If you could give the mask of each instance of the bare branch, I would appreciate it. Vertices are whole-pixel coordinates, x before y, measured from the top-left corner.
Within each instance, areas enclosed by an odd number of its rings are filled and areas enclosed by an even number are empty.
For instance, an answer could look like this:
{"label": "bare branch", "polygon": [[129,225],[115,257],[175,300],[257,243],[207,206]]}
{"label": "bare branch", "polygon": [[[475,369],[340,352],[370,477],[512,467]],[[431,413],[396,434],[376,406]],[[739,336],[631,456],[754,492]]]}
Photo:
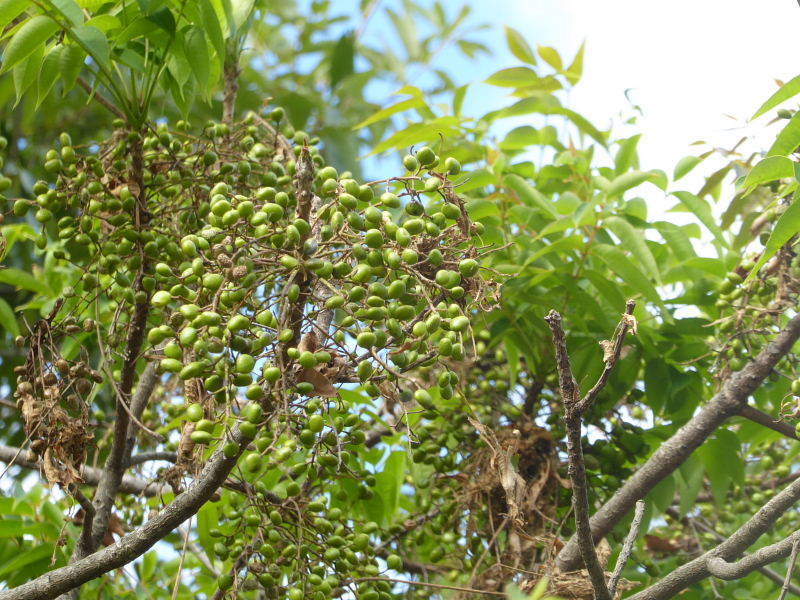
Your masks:
{"label": "bare branch", "polygon": [[[147,364],[142,373],[137,384],[136,390],[130,403],[129,409],[133,416],[140,419],[159,380],[155,361]],[[126,438],[125,456],[130,457],[136,442],[138,428],[135,423],[131,423],[128,427]]]}
{"label": "bare branch", "polygon": [[[171,487],[157,483],[151,483],[125,474],[122,479],[118,492],[151,497],[171,493]],[[16,466],[34,470],[39,470],[36,455],[14,447],[0,445],[0,462],[12,463]],[[80,472],[85,484],[90,485],[97,485],[102,477],[103,470],[83,465]],[[13,458],[19,454],[16,459]]]}
{"label": "bare branch", "polygon": [[[780,359],[788,353],[800,336],[800,314],[790,320],[784,328],[749,364],[726,380],[718,393],[669,439],[665,441],[622,487],[591,518],[592,538],[597,541],[606,535],[633,507],[637,500],[644,498],[658,483],[673,472],[727,419],[738,414],[748,398],[771,372]],[[559,552],[557,563],[561,570],[568,571],[578,568],[580,561],[580,551],[575,536]]]}
{"label": "bare branch", "polygon": [[[718,543],[727,539],[714,529],[699,519],[687,517],[681,518],[680,514],[675,508],[668,508],[665,512],[675,519],[685,522],[690,522],[692,526],[699,530],[712,535]],[[782,585],[784,581],[784,577],[769,567],[764,566],[756,570],[778,585]],[[795,595],[800,597],[800,587],[790,583],[788,590]]]}
{"label": "bare branch", "polygon": [[736,562],[729,562],[718,556],[712,556],[707,559],[706,566],[710,574],[720,579],[727,580],[733,580],[742,578],[761,567],[781,559],[789,555],[800,539],[800,533],[796,532],[782,541],[762,548],[752,554],[748,555]]}
{"label": "bare branch", "polygon": [[630,556],[639,533],[645,510],[645,504],[642,499],[637,502],[634,515],[629,532],[624,542],[616,563],[615,568],[609,581],[609,593],[613,599],[616,594],[616,590],[623,570]]}
{"label": "bare branch", "polygon": [[[674,597],[682,590],[706,578],[713,573],[720,578],[724,575],[741,572],[747,574],[765,565],[785,557],[789,555],[793,541],[800,533],[796,533],[781,542],[766,547],[729,567],[723,564],[739,556],[761,536],[772,527],[777,519],[800,499],[800,480],[796,480],[789,485],[771,499],[734,533],[714,548],[673,571],[650,587],[632,596],[628,600],[666,600]],[[722,558],[722,562],[711,559]]]}
{"label": "bare branch", "polygon": [[160,460],[174,463],[177,462],[177,453],[169,451],[154,451],[150,452],[145,452],[132,456],[128,461],[128,466],[135,466],[146,462]]}
{"label": "bare branch", "polygon": [[605,367],[600,377],[597,382],[587,393],[581,402],[578,411],[582,414],[589,408],[597,397],[607,384],[608,380],[613,369],[619,359],[627,332],[632,329],[633,325],[632,316],[635,305],[635,301],[629,299],[626,303],[626,310],[622,319],[618,325],[611,343],[611,350],[608,357],[604,357]]}
{"label": "bare branch", "polygon": [[87,93],[90,97],[95,99],[100,104],[106,108],[117,117],[122,119],[126,118],[125,114],[107,98],[89,84],[84,78],[79,76],[76,81]]}
{"label": "bare branch", "polygon": [[792,548],[788,567],[778,600],[784,600],[790,590],[792,576],[798,555],[798,549],[800,546],[800,537],[796,536]]}
{"label": "bare branch", "polygon": [[[564,406],[569,462],[569,473],[572,484],[572,501],[580,553],[592,584],[596,600],[611,600],[612,596],[607,586],[604,571],[598,559],[589,523],[588,485],[581,443],[582,437],[581,429],[583,412],[587,409],[608,380],[609,365],[613,366],[615,359],[613,355],[607,362],[602,377],[583,400],[579,400],[579,390],[572,371],[561,316],[557,311],[551,310],[545,318],[552,332],[558,370],[561,394]],[[617,338],[624,338],[626,326],[622,324],[622,333]],[[618,352],[613,354],[618,357]]]}
{"label": "bare branch", "polygon": [[[52,570],[37,578],[10,590],[0,591],[0,600],[49,600],[67,592],[114,569],[124,566],[143,554],[169,533],[197,512],[216,492],[236,463],[243,446],[240,442],[240,451],[234,456],[227,458],[220,447],[208,461],[197,479],[192,482],[188,489],[146,523],[117,542],[67,566]],[[231,436],[238,442],[243,441],[237,429]]]}
{"label": "bare branch", "polygon": [[240,69],[239,64],[239,52],[238,43],[236,39],[230,39],[227,45],[223,71],[224,79],[223,111],[222,122],[231,126],[234,118],[236,99],[238,94]]}
{"label": "bare branch", "polygon": [[795,440],[799,440],[794,427],[782,421],[775,421],[772,416],[746,403],[741,409],[739,413],[742,417],[780,433],[785,436]]}

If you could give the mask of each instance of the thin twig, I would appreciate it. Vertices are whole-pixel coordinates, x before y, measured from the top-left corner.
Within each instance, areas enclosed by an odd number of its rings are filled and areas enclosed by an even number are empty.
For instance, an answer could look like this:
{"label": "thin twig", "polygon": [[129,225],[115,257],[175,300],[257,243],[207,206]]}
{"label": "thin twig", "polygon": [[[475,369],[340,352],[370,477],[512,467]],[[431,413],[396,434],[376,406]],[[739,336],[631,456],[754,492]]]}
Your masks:
{"label": "thin twig", "polygon": [[798,549],[800,546],[800,537],[798,537],[793,544],[790,559],[785,578],[778,600],[784,600],[790,590],[792,576],[797,559],[798,553]]}
{"label": "thin twig", "polygon": [[116,116],[123,119],[126,118],[125,114],[115,105],[98,91],[93,88],[84,78],[79,76],[77,79],[77,83],[86,91],[90,98],[94,97],[97,101],[99,103],[106,108]]}
{"label": "thin twig", "polygon": [[506,593],[487,590],[481,590],[470,588],[425,582],[385,577],[363,577],[353,580],[357,582],[362,581],[382,581],[429,587],[433,588],[465,592],[506,597]]}
{"label": "thin twig", "polygon": [[617,587],[623,570],[632,552],[634,545],[639,534],[639,530],[643,519],[645,508],[645,504],[643,500],[639,500],[636,505],[635,513],[631,525],[630,529],[616,562],[615,568],[609,581],[609,593],[613,599],[615,596]]}

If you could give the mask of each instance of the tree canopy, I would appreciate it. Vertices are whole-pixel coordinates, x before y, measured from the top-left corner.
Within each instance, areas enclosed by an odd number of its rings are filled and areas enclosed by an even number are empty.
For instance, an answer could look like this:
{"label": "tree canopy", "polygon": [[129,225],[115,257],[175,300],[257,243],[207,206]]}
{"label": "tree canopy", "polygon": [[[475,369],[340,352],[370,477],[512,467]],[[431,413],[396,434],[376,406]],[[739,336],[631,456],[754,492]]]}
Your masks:
{"label": "tree canopy", "polygon": [[[362,1],[360,19],[338,15],[325,0],[308,3],[261,0],[0,0],[2,176],[0,183],[0,391],[0,599],[85,598],[360,598],[660,599],[800,595],[792,575],[799,539],[792,507],[800,497],[797,452],[800,387],[797,242],[800,121],[790,102],[800,91],[800,77],[782,85],[753,115],[780,125],[769,150],[745,140],[727,150],[708,144],[663,169],[642,169],[637,152],[640,134],[619,138],[568,107],[567,93],[582,77],[584,48],[568,58],[506,26],[506,45],[517,62],[472,85],[461,85],[439,58],[446,47],[469,57],[488,52],[468,9],[443,3]],[[484,115],[465,111],[465,96],[483,84],[508,90],[507,100]],[[362,35],[377,12],[396,31],[381,47]],[[376,103],[368,98],[388,84],[397,94]],[[704,173],[699,189],[686,184],[688,173]]]}

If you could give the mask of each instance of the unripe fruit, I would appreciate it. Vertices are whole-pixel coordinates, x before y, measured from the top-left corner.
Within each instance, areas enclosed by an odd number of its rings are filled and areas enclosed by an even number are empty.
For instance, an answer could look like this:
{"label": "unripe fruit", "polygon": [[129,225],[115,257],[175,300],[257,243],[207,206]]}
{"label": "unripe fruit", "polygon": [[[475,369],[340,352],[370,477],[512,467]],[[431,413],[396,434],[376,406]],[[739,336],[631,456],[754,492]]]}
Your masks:
{"label": "unripe fruit", "polygon": [[419,167],[419,163],[418,159],[414,156],[409,154],[403,158],[403,164],[406,169],[411,172],[417,171]]}
{"label": "unripe fruit", "polygon": [[188,406],[186,410],[186,417],[188,421],[195,422],[199,422],[204,416],[204,409],[200,404],[194,403]]}
{"label": "unripe fruit", "polygon": [[431,164],[435,161],[436,156],[433,150],[429,146],[425,146],[417,151],[416,157],[423,166],[427,166]]}
{"label": "unripe fruit", "polygon": [[190,434],[190,438],[194,443],[202,445],[208,444],[213,441],[213,435],[206,431],[201,431],[195,430]]}

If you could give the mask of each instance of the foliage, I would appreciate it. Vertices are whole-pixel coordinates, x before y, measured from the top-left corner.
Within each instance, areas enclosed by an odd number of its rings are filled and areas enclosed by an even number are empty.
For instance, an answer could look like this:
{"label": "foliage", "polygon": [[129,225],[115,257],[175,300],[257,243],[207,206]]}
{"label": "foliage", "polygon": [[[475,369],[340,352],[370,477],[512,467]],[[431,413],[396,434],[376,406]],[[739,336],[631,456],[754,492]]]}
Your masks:
{"label": "foliage", "polygon": [[[636,299],[636,333],[588,416],[584,450],[593,503],[601,505],[792,317],[798,289],[793,243],[800,227],[794,196],[799,178],[793,154],[800,144],[797,112],[779,111],[786,124],[764,158],[742,158],[741,148],[719,153],[726,163],[691,192],[679,181],[717,151],[712,148],[665,171],[640,167],[635,136],[619,139],[568,108],[562,99],[582,75],[583,48],[569,61],[547,46],[535,49],[513,28],[505,31],[510,52],[524,64],[501,69],[484,83],[509,90],[511,103],[480,116],[462,114],[465,89],[433,66],[439,45],[454,40],[465,54],[483,49],[460,35],[468,10],[451,17],[440,4],[385,8],[404,45],[402,56],[361,43],[358,27],[331,16],[324,1],[302,13],[294,4],[265,2],[98,2],[0,1],[0,23],[6,30],[1,84],[26,117],[20,126],[35,141],[25,150],[11,134],[5,178],[0,323],[8,340],[1,366],[14,400],[3,405],[3,443],[21,448],[20,461],[38,464],[48,488],[30,485],[30,471],[12,466],[0,508],[0,581],[14,588],[148,521],[203,473],[213,456],[242,457],[219,492],[190,521],[134,563],[135,577],[113,571],[82,586],[82,597],[327,597],[465,597],[464,588],[533,598],[579,593],[582,576],[550,571],[555,548],[574,531],[563,454],[563,415],[551,338],[542,317],[553,308],[564,315],[572,366],[585,390],[605,368],[600,342],[610,337],[628,298]],[[785,434],[736,416],[648,494],[644,529],[620,589],[648,586],[745,521],[791,477],[796,445]],[[796,419],[797,360],[790,352],[753,396],[751,404],[776,418]],[[114,493],[95,543],[82,539],[82,529],[97,534],[81,500],[95,492],[86,467],[92,465]],[[363,151],[405,155],[401,174],[362,184],[354,157]],[[723,597],[768,597],[780,586],[759,572],[738,581],[713,584]],[[379,79],[397,83],[401,100],[382,108],[362,99],[366,86]],[[126,494],[120,471],[162,486],[148,498]],[[55,145],[58,117],[89,110],[92,126],[68,126]],[[800,91],[793,79],[757,112],[768,113]],[[408,76],[409,65],[431,68],[435,83],[425,88]],[[797,528],[787,513],[766,537],[779,541]],[[136,398],[154,372],[154,390],[136,414]],[[607,539],[615,555],[626,532],[624,522]],[[706,580],[682,594],[687,599],[708,597]],[[421,37],[414,24],[422,21],[435,32]]]}

